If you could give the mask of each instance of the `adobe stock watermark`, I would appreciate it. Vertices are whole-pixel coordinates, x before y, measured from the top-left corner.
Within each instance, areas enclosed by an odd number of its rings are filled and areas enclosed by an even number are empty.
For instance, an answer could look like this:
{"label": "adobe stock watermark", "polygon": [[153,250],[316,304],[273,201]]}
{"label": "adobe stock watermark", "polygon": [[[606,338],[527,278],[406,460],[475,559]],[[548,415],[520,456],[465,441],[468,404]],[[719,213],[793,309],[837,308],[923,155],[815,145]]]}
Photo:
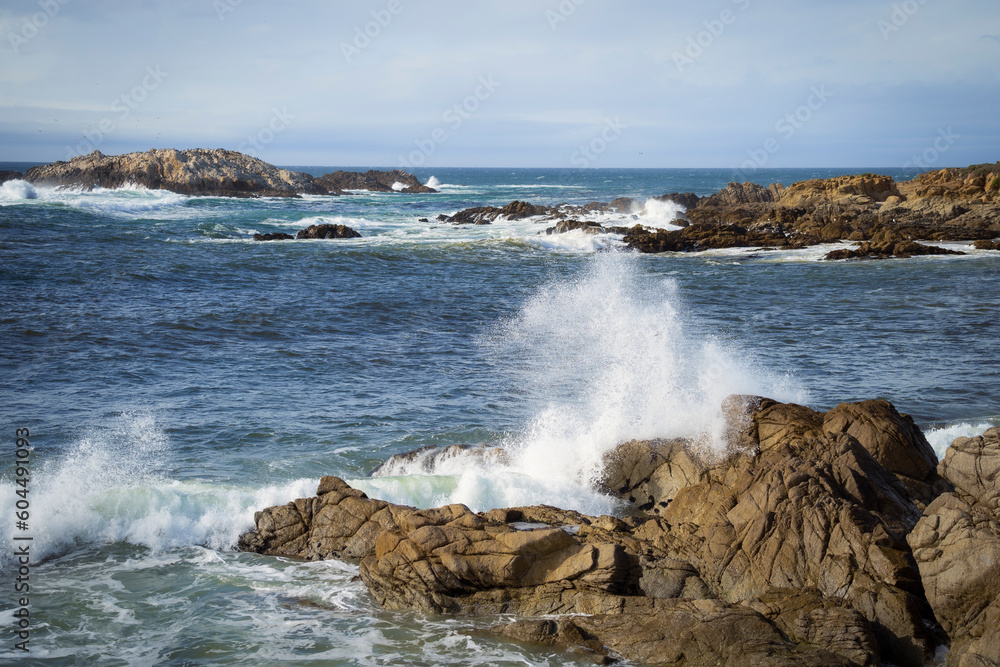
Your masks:
{"label": "adobe stock watermark", "polygon": [[242,4],[244,0],[213,0],[213,7],[215,10],[220,21],[224,21],[227,14],[235,11]]}
{"label": "adobe stock watermark", "polygon": [[157,89],[169,75],[158,66],[146,66],[146,74],[139,83],[130,90],[115,98],[110,105],[110,111],[116,116],[108,116],[99,121],[92,129],[88,129],[83,132],[83,139],[75,145],[67,146],[67,161],[75,157],[87,154],[97,149],[107,136],[113,133],[118,127],[120,123],[128,119],[132,113],[136,109],[146,100],[150,93]]}
{"label": "adobe stock watermark", "polygon": [[782,140],[786,141],[790,140],[813,118],[814,114],[824,107],[834,95],[824,84],[819,86],[811,86],[809,95],[804,103],[782,117],[775,122],[774,129],[781,137],[773,136],[766,139],[760,147],[747,150],[748,159],[735,169],[735,180],[744,181],[748,180],[748,174],[764,167],[771,156],[779,152],[782,146]]}
{"label": "adobe stock watermark", "polygon": [[545,16],[552,31],[555,31],[561,23],[566,22],[576,11],[578,7],[584,4],[588,0],[562,0],[555,10],[550,9],[545,11]]}
{"label": "adobe stock watermark", "polygon": [[17,33],[10,31],[7,36],[9,42],[15,54],[19,56],[20,48],[25,45],[47,26],[50,22],[70,0],[38,0],[37,4],[41,11],[22,17],[20,29]]}
{"label": "adobe stock watermark", "polygon": [[[739,14],[730,9],[723,9],[717,18],[704,21],[702,25],[706,28],[694,35],[688,37],[687,46],[683,52],[675,51],[673,55],[673,60],[679,73],[683,73],[686,67],[694,64],[725,32],[727,27],[735,23]],[[751,0],[731,0],[732,4],[736,6],[741,12],[745,12],[751,5]]]}
{"label": "adobe stock watermark", "polygon": [[289,127],[296,116],[288,113],[287,108],[280,110],[273,108],[271,117],[267,123],[255,133],[248,135],[246,140],[238,146],[237,151],[259,159],[262,150],[275,140],[276,136]]}
{"label": "adobe stock watermark", "polygon": [[346,62],[350,63],[354,57],[358,56],[372,44],[392,22],[394,18],[402,12],[404,8],[401,0],[390,0],[384,9],[369,12],[373,19],[362,26],[355,27],[353,40],[349,42],[341,42],[340,48]]}
{"label": "adobe stock watermark", "polygon": [[938,161],[943,154],[948,152],[951,148],[962,136],[954,133],[951,126],[946,129],[938,128],[938,134],[932,142],[921,153],[912,156],[910,160],[901,165],[902,168],[908,168],[912,167],[923,168],[930,168]]}
{"label": "adobe stock watermark", "polygon": [[628,126],[621,122],[619,116],[612,119],[606,119],[603,129],[589,142],[579,147],[570,157],[570,163],[574,166],[582,168],[590,167],[609,149],[610,145],[618,140]]}
{"label": "adobe stock watermark", "polygon": [[[490,75],[486,76],[480,76],[478,84],[472,93],[450,107],[443,112],[441,118],[452,132],[458,131],[467,120],[480,108],[481,104],[492,97],[501,84]],[[442,126],[434,128],[425,138],[415,140],[416,150],[412,151],[407,156],[399,155],[399,167],[409,169],[423,165],[430,156],[434,154],[440,145],[448,141],[449,137],[448,131]]]}
{"label": "adobe stock watermark", "polygon": [[876,23],[884,41],[888,41],[891,35],[901,29],[929,0],[905,0],[904,2],[892,4],[892,11],[888,19],[881,19]]}

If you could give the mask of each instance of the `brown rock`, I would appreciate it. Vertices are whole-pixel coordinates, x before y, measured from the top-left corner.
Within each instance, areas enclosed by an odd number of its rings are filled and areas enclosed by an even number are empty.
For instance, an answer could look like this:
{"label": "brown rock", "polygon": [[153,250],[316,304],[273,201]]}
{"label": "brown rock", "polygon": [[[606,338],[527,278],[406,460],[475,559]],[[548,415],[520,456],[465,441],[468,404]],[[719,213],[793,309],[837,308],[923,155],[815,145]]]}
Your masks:
{"label": "brown rock", "polygon": [[265,554],[317,560],[332,558],[362,558],[374,553],[376,539],[383,531],[397,529],[402,519],[417,511],[412,508],[369,499],[363,492],[352,488],[338,478],[328,476],[321,479],[317,492],[317,497],[297,500],[282,506],[265,509],[255,514],[256,529],[241,536],[238,545],[241,550]]}
{"label": "brown rock", "polygon": [[936,473],[937,457],[927,440],[909,415],[900,415],[887,400],[870,400],[856,403],[842,403],[825,414],[823,428],[830,435],[845,433],[855,438],[888,472],[894,473],[921,508],[933,501],[940,493],[949,490],[949,485]]}
{"label": "brown rock", "polygon": [[132,183],[151,189],[163,189],[189,195],[244,197],[270,196],[295,197],[301,193],[324,194],[325,190],[316,186],[310,175],[282,169],[241,153],[220,149],[192,149],[180,151],[172,149],[157,149],[142,153],[132,153],[116,156],[106,156],[98,151],[71,160],[29,169],[24,178],[36,184],[79,187],[90,189],[95,187],[116,188]]}
{"label": "brown rock", "polygon": [[0,170],[0,185],[8,181],[13,180],[24,180],[24,175],[20,172],[14,171]]}
{"label": "brown rock", "polygon": [[983,250],[1000,250],[1000,241],[992,240],[976,240],[973,245],[976,249]]}
{"label": "brown rock", "polygon": [[607,232],[598,222],[574,220],[561,220],[556,225],[545,230],[545,234],[549,235],[566,233],[572,231],[581,230],[585,233],[590,234],[599,234]]}
{"label": "brown rock", "polygon": [[951,641],[948,665],[1000,665],[1000,513],[1000,428],[993,428],[976,438],[960,438],[952,443],[938,469],[941,475],[956,486],[954,492],[942,494],[925,511],[923,517],[908,537],[920,572],[927,599]]}
{"label": "brown rock", "polygon": [[477,207],[463,210],[451,216],[439,216],[439,221],[457,224],[489,224],[501,217],[510,220],[518,220],[530,217],[547,215],[554,210],[547,207],[534,205],[527,202],[515,201],[501,208],[491,206]]}

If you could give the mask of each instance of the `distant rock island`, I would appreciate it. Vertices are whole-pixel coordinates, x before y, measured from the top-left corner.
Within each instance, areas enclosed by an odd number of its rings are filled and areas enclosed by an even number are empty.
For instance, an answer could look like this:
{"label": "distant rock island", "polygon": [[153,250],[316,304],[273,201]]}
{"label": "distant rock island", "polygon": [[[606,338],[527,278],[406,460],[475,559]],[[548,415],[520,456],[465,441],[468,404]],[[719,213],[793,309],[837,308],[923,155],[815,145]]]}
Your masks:
{"label": "distant rock island", "polygon": [[[62,161],[29,169],[22,177],[33,184],[91,189],[95,187],[112,188],[135,185],[151,189],[161,189],[192,196],[257,197],[296,197],[303,194],[338,195],[348,190],[367,190],[381,192],[432,193],[437,191],[423,185],[411,174],[397,170],[387,172],[369,171],[364,174],[340,171],[316,178],[306,173],[288,171],[242,153],[221,149],[156,149],[108,157],[97,150],[68,162]],[[15,172],[4,172],[5,180],[21,176]]]}

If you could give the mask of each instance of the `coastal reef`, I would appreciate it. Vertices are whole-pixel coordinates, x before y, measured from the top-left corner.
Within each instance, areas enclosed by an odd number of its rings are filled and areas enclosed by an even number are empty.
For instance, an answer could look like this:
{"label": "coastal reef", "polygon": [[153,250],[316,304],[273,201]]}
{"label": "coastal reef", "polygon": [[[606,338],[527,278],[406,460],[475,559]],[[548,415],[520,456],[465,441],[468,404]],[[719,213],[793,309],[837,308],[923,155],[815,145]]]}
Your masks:
{"label": "coastal reef", "polygon": [[621,658],[648,665],[928,665],[942,646],[950,647],[948,665],[994,665],[1000,663],[1000,428],[955,441],[940,464],[918,426],[884,399],[841,404],[825,413],[756,396],[731,396],[723,403],[726,448],[719,450],[685,439],[625,442],[606,454],[597,485],[632,505],[620,516],[589,516],[548,506],[504,508],[476,514],[463,505],[417,509],[370,498],[335,477],[322,477],[315,496],[256,512],[254,529],[239,538],[242,551],[312,560],[334,558],[359,560],[361,577],[378,604],[389,610],[498,617],[494,633],[514,640],[561,646],[606,665]]}

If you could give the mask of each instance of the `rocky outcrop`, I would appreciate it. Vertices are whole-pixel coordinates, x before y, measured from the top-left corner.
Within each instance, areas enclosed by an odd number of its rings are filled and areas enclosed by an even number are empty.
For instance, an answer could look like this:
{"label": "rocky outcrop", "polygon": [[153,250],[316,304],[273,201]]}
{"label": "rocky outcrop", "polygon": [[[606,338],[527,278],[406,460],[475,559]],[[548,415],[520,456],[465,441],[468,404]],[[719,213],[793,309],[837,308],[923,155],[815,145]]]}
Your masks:
{"label": "rocky outcrop", "polygon": [[593,221],[584,221],[572,219],[570,220],[561,220],[553,227],[547,228],[544,233],[548,235],[567,233],[573,231],[581,231],[587,234],[600,234],[608,232],[601,224]]}
{"label": "rocky outcrop", "polygon": [[1000,250],[1000,241],[984,240],[976,240],[973,245],[976,249],[983,250]]}
{"label": "rocky outcrop", "polygon": [[892,177],[870,174],[864,174],[859,176],[844,176],[827,179],[816,179],[799,182],[785,189],[775,200],[783,206],[791,208],[814,207],[821,204],[830,203],[846,205],[865,205],[877,202],[884,202],[893,198],[894,204],[904,200]]}
{"label": "rocky outcrop", "polygon": [[409,194],[428,193],[436,193],[437,190],[424,185],[412,174],[400,170],[384,171],[370,170],[364,173],[343,171],[339,171],[326,174],[315,179],[316,185],[332,193],[342,193],[349,190],[364,190],[378,192],[400,192]]}
{"label": "rocky outcrop", "polygon": [[469,224],[482,225],[491,223],[499,218],[510,220],[519,220],[530,217],[548,215],[553,209],[543,206],[537,206],[527,202],[515,201],[503,207],[484,206],[467,209],[458,212],[451,216],[443,215],[438,216],[438,221],[456,224]]}
{"label": "rocky outcrop", "polygon": [[13,180],[20,180],[24,179],[24,175],[21,172],[13,171],[0,170],[0,185],[8,181]]}
{"label": "rocky outcrop", "polygon": [[[496,630],[519,640],[571,646],[600,661],[619,656],[646,664],[779,664],[793,660],[809,664],[922,665],[930,658],[939,639],[935,615],[950,638],[954,664],[986,664],[995,659],[1000,551],[1000,428],[978,439],[957,440],[941,465],[913,420],[883,400],[841,404],[824,413],[759,397],[733,396],[723,404],[725,447],[683,439],[624,443],[606,456],[601,486],[636,505],[636,515],[594,517],[546,506],[499,509],[477,514],[460,504],[423,511],[370,499],[333,477],[322,478],[317,496],[258,512],[255,530],[241,537],[241,549],[305,558],[361,558],[361,577],[377,601],[388,609],[481,615],[513,614],[522,618]],[[410,466],[435,453],[425,450],[397,463]],[[575,614],[573,618],[537,620],[537,616]]]}
{"label": "rocky outcrop", "polygon": [[264,234],[256,233],[252,236],[254,241],[262,242],[284,240],[293,240],[295,237],[290,234],[278,232],[274,233],[266,233]]}
{"label": "rocky outcrop", "polygon": [[759,247],[802,248],[802,244],[794,241],[779,228],[751,228],[729,224],[693,223],[681,229],[668,231],[660,229],[652,229],[638,225],[631,228],[624,234],[623,239],[629,248],[644,253],[687,252],[738,247]]}
{"label": "rocky outcrop", "polygon": [[302,193],[325,194],[325,190],[315,186],[312,176],[279,168],[252,157],[233,151],[218,149],[192,149],[180,151],[173,149],[156,149],[141,153],[132,153],[116,156],[107,156],[97,151],[66,162],[61,161],[29,169],[25,176],[26,180],[36,184],[91,189],[96,187],[117,188],[132,184],[151,189],[162,189],[188,195],[239,197],[295,197]]}
{"label": "rocky outcrop", "polygon": [[825,260],[834,260],[855,259],[859,260],[897,258],[908,258],[913,256],[932,255],[964,255],[965,253],[936,246],[931,246],[918,243],[896,230],[882,229],[874,234],[871,239],[862,243],[854,250],[842,249],[832,251],[825,256]]}
{"label": "rocky outcrop", "polygon": [[768,187],[764,187],[754,183],[739,183],[731,182],[715,194],[697,201],[697,206],[708,207],[734,206],[759,203],[770,203],[776,201],[784,191],[782,184],[773,184]]}
{"label": "rocky outcrop", "polygon": [[320,224],[318,225],[311,225],[307,228],[298,232],[295,237],[297,239],[333,239],[360,238],[361,234],[352,228],[341,224]]}
{"label": "rocky outcrop", "polygon": [[920,573],[927,600],[951,641],[948,664],[963,667],[1000,664],[1000,520],[1000,428],[993,428],[976,438],[960,438],[953,443],[937,468],[940,475],[954,485],[954,491],[943,494],[930,504],[908,538]]}
{"label": "rocky outcrop", "polygon": [[1000,194],[1000,162],[993,164],[983,164],[962,168],[949,168],[922,174],[911,181],[900,185],[900,191],[911,197],[922,198],[937,198],[967,202],[976,201],[987,203],[995,202]]}

